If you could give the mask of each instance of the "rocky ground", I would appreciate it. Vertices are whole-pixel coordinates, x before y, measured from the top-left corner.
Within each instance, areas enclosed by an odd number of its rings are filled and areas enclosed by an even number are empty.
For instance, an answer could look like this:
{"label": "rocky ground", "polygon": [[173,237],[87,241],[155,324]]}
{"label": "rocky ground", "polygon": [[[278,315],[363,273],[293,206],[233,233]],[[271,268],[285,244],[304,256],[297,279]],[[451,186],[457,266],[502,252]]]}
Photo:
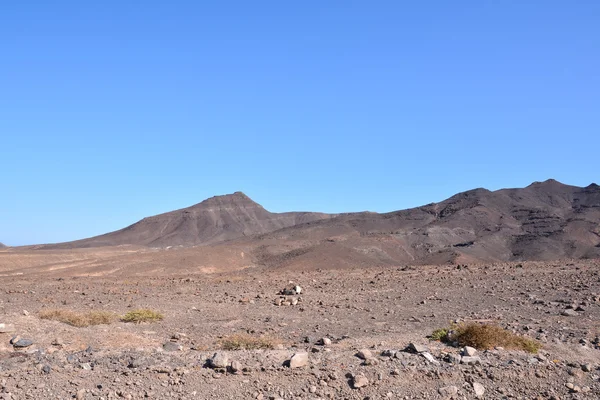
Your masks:
{"label": "rocky ground", "polygon": [[[0,399],[171,399],[553,399],[600,399],[600,260],[571,262],[506,264],[470,266],[436,266],[284,272],[257,268],[223,274],[198,274],[185,276],[77,277],[45,274],[2,276],[0,283]],[[427,339],[434,329],[463,321],[492,322],[540,341],[544,347],[536,354],[498,348],[484,350],[462,349]],[[78,328],[56,321],[39,319],[40,310],[55,309],[76,311],[105,310],[121,315],[137,307],[158,310],[166,317],[160,322],[136,324],[122,322]],[[223,344],[232,334],[265,339],[273,348],[253,350],[222,350]],[[288,295],[279,293],[288,287]]]}

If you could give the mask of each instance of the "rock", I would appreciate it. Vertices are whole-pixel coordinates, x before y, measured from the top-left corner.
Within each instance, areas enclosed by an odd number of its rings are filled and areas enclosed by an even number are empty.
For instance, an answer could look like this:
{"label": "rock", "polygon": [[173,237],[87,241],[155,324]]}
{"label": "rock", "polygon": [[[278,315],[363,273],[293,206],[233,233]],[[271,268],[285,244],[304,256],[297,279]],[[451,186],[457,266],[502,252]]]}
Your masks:
{"label": "rock", "polygon": [[309,359],[308,353],[304,352],[300,353],[295,353],[291,358],[289,362],[289,367],[291,368],[295,368],[304,367],[308,365]]}
{"label": "rock", "polygon": [[294,289],[296,293],[297,294],[301,294],[303,289],[298,285],[297,284],[294,288]]}
{"label": "rock", "polygon": [[32,340],[28,339],[20,339],[11,344],[16,348],[25,348],[30,346],[33,345],[34,342]]}
{"label": "rock", "polygon": [[15,331],[14,325],[10,324],[0,323],[0,333],[10,333]]}
{"label": "rock", "polygon": [[369,382],[367,378],[363,375],[356,375],[354,376],[353,377],[353,387],[356,389],[361,388],[367,386]]}
{"label": "rock", "polygon": [[179,351],[183,349],[183,348],[184,347],[177,343],[169,341],[163,344],[163,349],[166,351],[172,352],[173,351]]}
{"label": "rock", "polygon": [[463,356],[474,356],[477,352],[478,351],[474,348],[469,346],[465,346],[463,350]]}
{"label": "rock", "polygon": [[430,362],[434,364],[441,364],[428,352],[422,352],[421,355],[422,356]]}
{"label": "rock", "polygon": [[210,366],[215,369],[226,369],[229,363],[229,359],[227,354],[223,352],[216,352],[213,356],[209,361]]}
{"label": "rock", "polygon": [[385,357],[392,357],[396,356],[397,352],[396,350],[386,350],[382,351],[381,355]]}
{"label": "rock", "polygon": [[438,389],[438,393],[443,396],[455,396],[458,392],[458,388],[455,386],[445,386],[447,387],[442,387]]}
{"label": "rock", "polygon": [[561,315],[566,316],[579,316],[579,313],[572,309],[565,309],[561,314]]}
{"label": "rock", "polygon": [[328,346],[332,344],[332,340],[326,337],[325,338],[319,339],[319,341],[317,343],[324,346]]}
{"label": "rock", "polygon": [[241,372],[243,368],[242,364],[238,361],[232,361],[231,364],[230,369],[231,367],[231,372],[236,373]]}
{"label": "rock", "polygon": [[371,365],[378,365],[379,363],[379,362],[375,357],[371,357],[364,360],[362,365],[368,366]]}
{"label": "rock", "polygon": [[372,358],[373,358],[373,356],[369,349],[363,349],[359,351],[356,354],[357,357],[362,359],[365,360]]}
{"label": "rock", "polygon": [[453,364],[460,364],[462,359],[461,355],[452,353],[450,353],[444,358],[445,360],[446,361]]}
{"label": "rock", "polygon": [[483,396],[485,392],[485,387],[481,384],[477,382],[473,382],[472,384],[476,397],[479,398],[483,397]]}
{"label": "rock", "polygon": [[77,400],[81,400],[85,399],[86,390],[85,389],[81,389],[79,390],[78,390],[75,396],[75,397]]}
{"label": "rock", "polygon": [[592,365],[588,363],[589,364],[585,364],[581,366],[582,370],[585,372],[591,372],[593,370],[593,366]]}
{"label": "rock", "polygon": [[427,352],[428,350],[428,348],[419,344],[411,343],[407,346],[408,351],[415,353],[420,353]]}
{"label": "rock", "polygon": [[461,364],[473,365],[480,364],[481,364],[481,360],[480,357],[476,356],[463,356],[461,359]]}

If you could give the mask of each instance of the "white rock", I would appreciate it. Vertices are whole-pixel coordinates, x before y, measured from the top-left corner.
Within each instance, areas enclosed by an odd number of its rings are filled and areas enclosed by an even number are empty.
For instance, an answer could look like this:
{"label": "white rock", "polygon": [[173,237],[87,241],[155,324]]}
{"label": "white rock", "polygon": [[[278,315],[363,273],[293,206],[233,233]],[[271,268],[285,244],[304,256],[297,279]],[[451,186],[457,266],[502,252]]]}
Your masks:
{"label": "white rock", "polygon": [[364,375],[357,375],[353,377],[353,387],[356,388],[360,388],[368,385],[369,381],[368,380]]}
{"label": "white rock", "polygon": [[463,364],[472,365],[481,364],[481,360],[480,357],[476,356],[463,356],[461,359],[461,363]]}
{"label": "white rock", "polygon": [[472,384],[476,397],[480,398],[483,397],[483,396],[485,392],[485,387],[481,384],[477,382],[473,382],[473,384]]}
{"label": "white rock", "polygon": [[289,362],[290,369],[291,368],[297,368],[307,366],[309,361],[309,357],[308,353],[304,352],[300,353],[295,353],[291,358]]}
{"label": "white rock", "polygon": [[422,352],[424,353],[419,353],[430,362],[434,364],[440,364],[431,354],[427,352]]}
{"label": "white rock", "polygon": [[223,352],[216,352],[210,360],[210,366],[214,368],[220,369],[227,368],[227,367],[229,363],[229,359],[227,354]]}
{"label": "white rock", "polygon": [[478,351],[474,348],[469,346],[465,346],[463,350],[463,356],[474,356],[477,352]]}

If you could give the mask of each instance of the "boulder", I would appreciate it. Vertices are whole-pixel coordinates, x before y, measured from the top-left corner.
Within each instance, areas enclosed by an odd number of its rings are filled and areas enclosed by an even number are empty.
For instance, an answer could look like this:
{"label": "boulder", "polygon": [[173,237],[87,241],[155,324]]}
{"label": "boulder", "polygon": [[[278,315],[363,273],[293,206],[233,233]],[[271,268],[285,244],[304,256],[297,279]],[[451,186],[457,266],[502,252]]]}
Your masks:
{"label": "boulder", "polygon": [[353,376],[353,380],[352,382],[355,389],[361,388],[367,386],[369,383],[368,379],[363,375],[361,374],[362,375],[357,375]]}
{"label": "boulder", "polygon": [[210,368],[211,367],[215,369],[226,369],[229,363],[229,359],[227,354],[223,352],[216,352],[213,356],[209,361]]}
{"label": "boulder", "polygon": [[304,367],[308,365],[309,359],[308,353],[304,352],[300,352],[302,353],[295,353],[291,358],[289,362],[289,367],[292,368],[297,368]]}

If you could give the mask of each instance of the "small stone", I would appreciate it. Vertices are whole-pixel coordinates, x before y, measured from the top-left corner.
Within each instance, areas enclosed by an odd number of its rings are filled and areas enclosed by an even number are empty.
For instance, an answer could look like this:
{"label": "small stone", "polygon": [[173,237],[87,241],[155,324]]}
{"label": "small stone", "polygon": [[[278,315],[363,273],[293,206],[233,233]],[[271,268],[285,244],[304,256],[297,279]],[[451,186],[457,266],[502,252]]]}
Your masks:
{"label": "small stone", "polygon": [[291,368],[297,368],[307,366],[309,360],[308,353],[304,352],[300,353],[295,353],[291,358],[289,362],[290,369]]}
{"label": "small stone", "polygon": [[379,362],[375,357],[371,357],[363,360],[363,365],[367,366],[374,365],[378,365],[379,363]]}
{"label": "small stone", "polygon": [[356,355],[357,357],[362,359],[365,360],[372,358],[373,358],[373,356],[369,349],[363,349],[359,351],[358,352]]}
{"label": "small stone", "polygon": [[572,309],[565,309],[561,314],[561,315],[566,316],[579,316],[579,313]]}
{"label": "small stone", "polygon": [[485,387],[481,384],[477,382],[473,382],[472,384],[476,397],[479,398],[483,397],[483,396],[485,392]]}
{"label": "small stone", "polygon": [[28,339],[20,339],[11,344],[16,348],[25,348],[30,346],[33,345],[34,342],[32,340]]}
{"label": "small stone", "polygon": [[175,342],[172,342],[170,341],[163,344],[163,349],[166,351],[172,352],[175,351],[179,351],[183,349],[183,346]]}
{"label": "small stone", "polygon": [[420,353],[427,352],[428,350],[428,348],[424,346],[418,344],[412,343],[410,343],[408,347],[408,350],[411,352],[416,353]]}
{"label": "small stone", "polygon": [[229,363],[229,359],[227,354],[223,352],[216,352],[210,360],[209,363],[212,368],[217,369],[226,369]]}
{"label": "small stone", "polygon": [[238,361],[232,361],[231,364],[231,370],[234,374],[235,373],[242,371],[243,367],[241,363]]}
{"label": "small stone", "polygon": [[585,372],[591,372],[593,370],[593,366],[592,365],[588,363],[589,364],[585,364],[581,366],[582,370]]}
{"label": "small stone", "polygon": [[357,389],[368,385],[369,382],[367,378],[363,375],[357,375],[353,376],[353,387]]}
{"label": "small stone", "polygon": [[445,357],[445,361],[446,361],[453,364],[460,364],[462,359],[461,355],[452,353],[450,353]]}
{"label": "small stone", "polygon": [[476,356],[470,356],[472,357],[467,356],[463,356],[461,359],[461,364],[473,365],[480,364],[481,364],[481,360],[480,357]]}
{"label": "small stone", "polygon": [[463,350],[463,356],[474,356],[477,352],[478,351],[474,348],[469,346],[465,346]]}
{"label": "small stone", "polygon": [[317,389],[317,387],[313,385],[313,386],[310,387],[309,390],[310,393],[316,393]]}
{"label": "small stone", "polygon": [[325,346],[328,346],[332,344],[332,340],[326,337],[321,339],[318,342],[318,344]]}
{"label": "small stone", "polygon": [[443,396],[455,396],[458,392],[458,388],[455,386],[445,386],[447,387],[442,387],[438,389],[438,393]]}
{"label": "small stone", "polygon": [[85,399],[86,390],[85,389],[82,389],[78,390],[75,397],[77,400],[81,400]]}
{"label": "small stone", "polygon": [[422,352],[421,355],[422,356],[426,359],[431,363],[435,364],[439,364],[439,360],[438,362],[429,352]]}

